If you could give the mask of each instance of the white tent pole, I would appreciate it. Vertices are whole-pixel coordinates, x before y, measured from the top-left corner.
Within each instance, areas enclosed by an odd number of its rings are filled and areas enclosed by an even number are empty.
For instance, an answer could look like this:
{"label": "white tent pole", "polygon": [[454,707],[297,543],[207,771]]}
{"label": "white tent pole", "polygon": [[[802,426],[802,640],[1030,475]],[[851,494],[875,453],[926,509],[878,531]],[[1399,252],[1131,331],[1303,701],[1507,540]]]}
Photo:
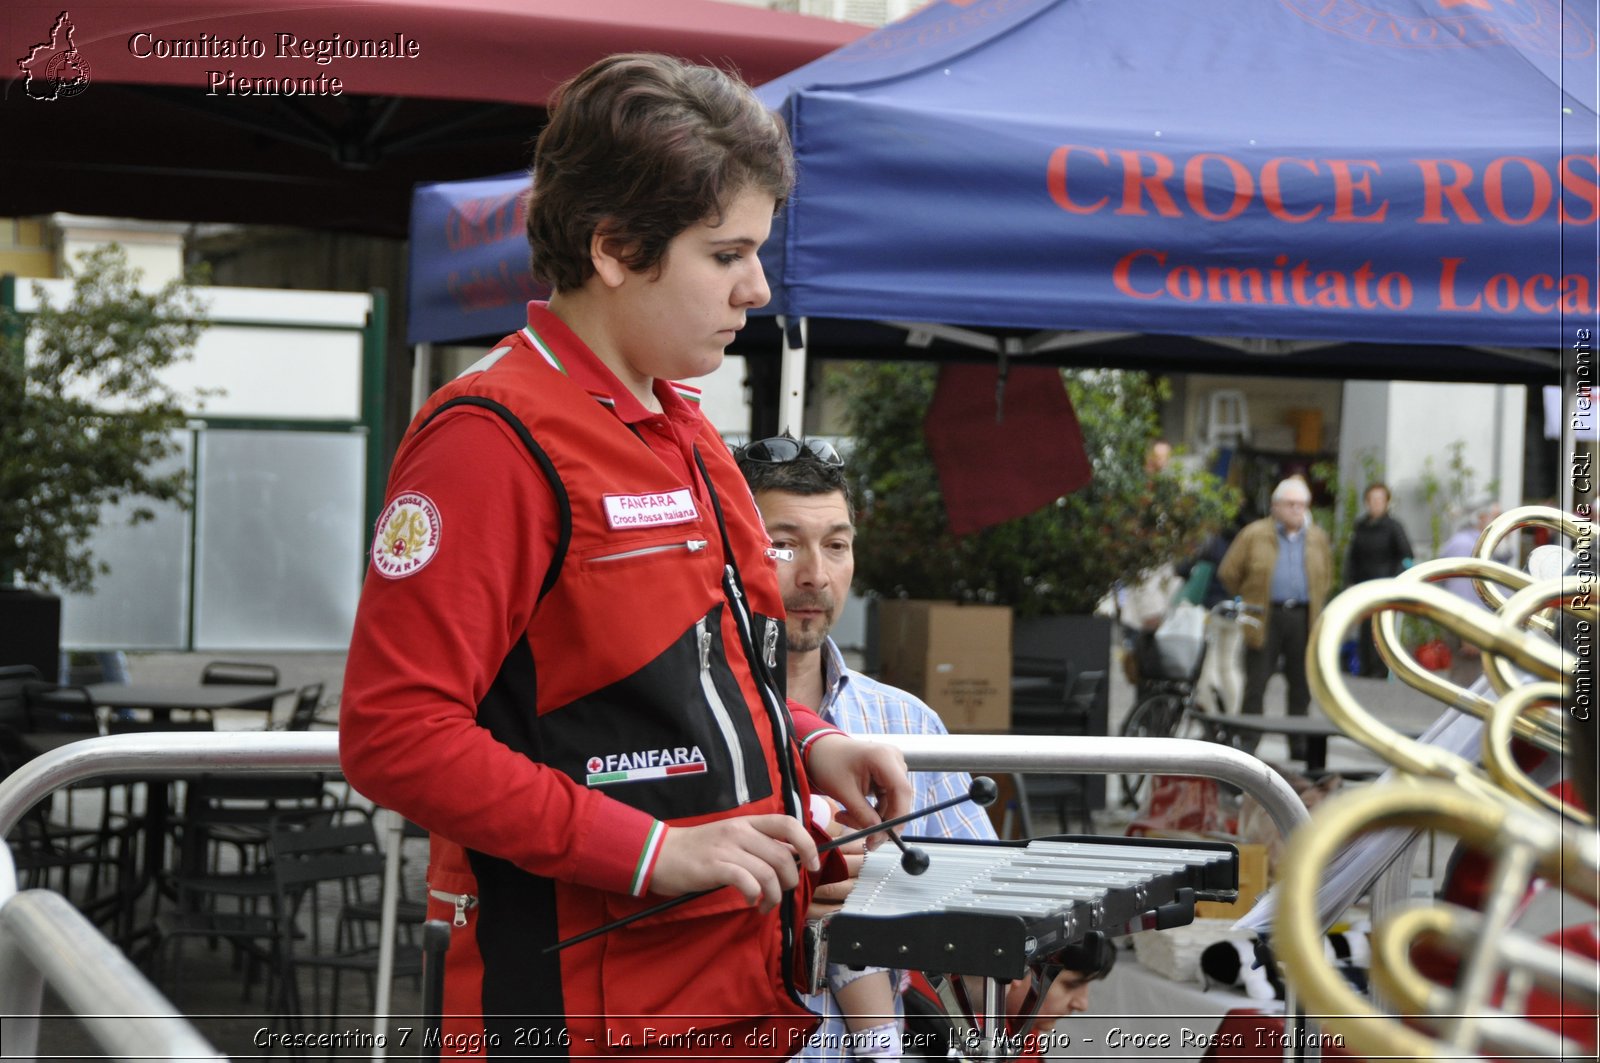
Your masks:
{"label": "white tent pole", "polygon": [[806,321],[803,317],[795,321],[800,345],[791,346],[787,319],[779,316],[778,323],[783,336],[783,350],[780,374],[779,432],[787,432],[796,438],[802,438],[804,433],[805,390],[806,382]]}
{"label": "white tent pole", "polygon": [[[403,819],[397,812],[378,808],[375,813],[382,818],[381,836],[384,840],[385,863],[381,901],[379,950],[374,998],[374,1033],[387,1033],[390,1007],[397,922],[397,904],[400,886],[401,847],[403,842]],[[385,1059],[385,1037],[377,1037],[374,1044],[372,1060]]]}
{"label": "white tent pole", "polygon": [[418,412],[430,393],[429,384],[431,377],[433,343],[420,343],[413,346],[414,355],[411,388],[411,399],[410,408],[412,417]]}

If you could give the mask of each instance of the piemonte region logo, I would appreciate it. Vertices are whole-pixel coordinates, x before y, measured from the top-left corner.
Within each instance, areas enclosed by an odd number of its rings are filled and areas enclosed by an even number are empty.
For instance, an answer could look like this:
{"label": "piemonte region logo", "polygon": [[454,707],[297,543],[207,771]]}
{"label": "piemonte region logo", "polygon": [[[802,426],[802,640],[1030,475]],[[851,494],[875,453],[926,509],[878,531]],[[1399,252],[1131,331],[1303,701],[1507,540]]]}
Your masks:
{"label": "piemonte region logo", "polygon": [[91,72],[89,64],[73,42],[74,25],[67,11],[62,11],[51,28],[49,39],[31,47],[27,54],[17,59],[17,66],[23,72],[25,93],[31,98],[44,101],[67,99],[82,94],[89,85]]}
{"label": "piemonte region logo", "polygon": [[1439,50],[1513,45],[1540,54],[1574,60],[1593,53],[1596,41],[1581,18],[1569,8],[1568,0],[1428,0],[1412,9],[1416,14],[1398,14],[1391,5],[1367,0],[1279,0],[1285,6],[1325,31],[1377,46],[1405,49]]}

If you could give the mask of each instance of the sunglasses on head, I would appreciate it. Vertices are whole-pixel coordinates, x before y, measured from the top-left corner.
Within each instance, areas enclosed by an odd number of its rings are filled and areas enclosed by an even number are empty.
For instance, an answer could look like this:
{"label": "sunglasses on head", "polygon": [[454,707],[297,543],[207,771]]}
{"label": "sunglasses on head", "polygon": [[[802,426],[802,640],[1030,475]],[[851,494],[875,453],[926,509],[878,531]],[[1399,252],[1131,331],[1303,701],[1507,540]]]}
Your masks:
{"label": "sunglasses on head", "polygon": [[803,451],[808,451],[821,462],[841,468],[844,462],[833,446],[821,439],[796,440],[786,436],[766,438],[752,443],[744,448],[743,455],[752,460],[770,464],[783,464],[796,460]]}

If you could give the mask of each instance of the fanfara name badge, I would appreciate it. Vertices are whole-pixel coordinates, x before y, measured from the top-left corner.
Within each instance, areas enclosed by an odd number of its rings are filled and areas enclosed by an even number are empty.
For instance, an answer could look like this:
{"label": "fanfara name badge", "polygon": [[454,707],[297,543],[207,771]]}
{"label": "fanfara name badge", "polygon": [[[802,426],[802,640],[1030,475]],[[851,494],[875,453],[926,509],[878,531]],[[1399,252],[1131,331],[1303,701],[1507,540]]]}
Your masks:
{"label": "fanfara name badge", "polygon": [[591,787],[688,775],[703,774],[707,772],[706,758],[699,746],[664,749],[652,749],[590,757],[586,763],[586,784]]}
{"label": "fanfara name badge", "polygon": [[655,527],[694,522],[699,516],[689,487],[669,491],[636,495],[605,495],[603,500],[608,524],[614,530]]}
{"label": "fanfara name badge", "polygon": [[380,517],[372,550],[372,563],[380,574],[389,578],[398,578],[411,575],[423,568],[437,553],[443,524],[436,506],[427,496],[417,492],[402,492],[391,501]]}

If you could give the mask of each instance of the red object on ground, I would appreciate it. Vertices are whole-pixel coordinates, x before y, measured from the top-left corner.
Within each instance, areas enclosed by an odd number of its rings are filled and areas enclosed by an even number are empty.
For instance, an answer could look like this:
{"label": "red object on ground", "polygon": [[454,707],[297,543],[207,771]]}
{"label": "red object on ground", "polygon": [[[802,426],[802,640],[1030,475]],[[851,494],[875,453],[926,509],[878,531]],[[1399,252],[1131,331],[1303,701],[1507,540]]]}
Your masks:
{"label": "red object on ground", "polygon": [[1130,837],[1142,837],[1154,831],[1210,832],[1222,827],[1216,780],[1182,776],[1153,776],[1151,783],[1151,793],[1148,808],[1128,826],[1125,833]]}

